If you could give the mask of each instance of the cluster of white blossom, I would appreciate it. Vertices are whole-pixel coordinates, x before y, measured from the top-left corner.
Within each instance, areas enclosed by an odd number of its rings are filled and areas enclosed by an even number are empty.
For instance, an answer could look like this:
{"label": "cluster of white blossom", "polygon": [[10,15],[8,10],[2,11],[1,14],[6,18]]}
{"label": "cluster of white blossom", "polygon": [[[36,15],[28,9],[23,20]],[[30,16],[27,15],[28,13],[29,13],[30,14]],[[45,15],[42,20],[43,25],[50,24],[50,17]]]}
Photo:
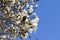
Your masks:
{"label": "cluster of white blossom", "polygon": [[39,20],[39,19],[35,12],[34,13],[34,8],[38,7],[37,3],[35,6],[29,4],[29,3],[33,3],[32,4],[38,0],[0,0],[0,40],[13,40],[17,37],[15,36],[18,36],[23,39],[25,40],[28,36],[29,38],[33,31],[36,31],[37,27],[38,24],[37,24]]}

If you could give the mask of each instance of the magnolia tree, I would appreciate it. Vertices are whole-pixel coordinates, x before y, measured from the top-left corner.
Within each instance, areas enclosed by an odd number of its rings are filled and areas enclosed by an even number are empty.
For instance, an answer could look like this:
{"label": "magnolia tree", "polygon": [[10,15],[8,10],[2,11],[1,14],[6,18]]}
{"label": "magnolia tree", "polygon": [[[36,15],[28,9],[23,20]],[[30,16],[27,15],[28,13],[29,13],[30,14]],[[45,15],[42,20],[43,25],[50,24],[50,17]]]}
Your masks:
{"label": "magnolia tree", "polygon": [[0,40],[14,40],[17,36],[25,40],[26,40],[26,38],[30,37],[33,31],[34,32],[35,32],[37,28],[37,24],[39,20],[39,19],[35,12],[34,11],[35,8],[39,6],[36,4],[35,6],[31,5],[35,3],[33,2],[37,2],[39,0],[0,0]]}

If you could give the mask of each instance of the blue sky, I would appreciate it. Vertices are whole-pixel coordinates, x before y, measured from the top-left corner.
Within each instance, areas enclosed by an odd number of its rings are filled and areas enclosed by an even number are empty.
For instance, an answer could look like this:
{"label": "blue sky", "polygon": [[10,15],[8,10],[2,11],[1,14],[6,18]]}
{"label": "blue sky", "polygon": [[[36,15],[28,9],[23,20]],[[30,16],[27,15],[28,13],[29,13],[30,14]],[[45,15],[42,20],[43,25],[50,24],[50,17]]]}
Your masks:
{"label": "blue sky", "polygon": [[[58,0],[40,0],[38,10],[37,8],[38,12],[37,12],[40,19],[40,21],[38,27],[39,27],[37,32],[36,33],[35,35],[34,33],[34,37],[38,37],[38,40],[60,40],[60,2],[59,4],[60,1]],[[34,38],[32,39],[34,40]]]}
{"label": "blue sky", "polygon": [[[40,19],[38,25],[39,23],[37,32],[32,34],[32,36],[31,40],[38,40],[36,39],[41,40],[60,40],[60,1],[58,0],[41,0],[38,2],[39,6],[35,11],[39,17]],[[19,38],[16,40],[21,40]],[[28,40],[29,40],[29,39],[28,38]]]}

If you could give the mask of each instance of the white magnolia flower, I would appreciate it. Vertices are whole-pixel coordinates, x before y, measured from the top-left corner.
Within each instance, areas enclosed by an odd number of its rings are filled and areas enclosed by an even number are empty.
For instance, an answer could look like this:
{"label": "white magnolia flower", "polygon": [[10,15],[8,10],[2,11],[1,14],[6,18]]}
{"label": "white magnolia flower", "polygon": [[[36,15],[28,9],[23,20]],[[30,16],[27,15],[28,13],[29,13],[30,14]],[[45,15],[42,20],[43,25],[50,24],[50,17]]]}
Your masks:
{"label": "white magnolia flower", "polygon": [[36,16],[36,18],[30,21],[33,23],[37,23],[39,20],[38,16]]}
{"label": "white magnolia flower", "polygon": [[23,16],[27,16],[27,10],[24,9],[22,13]]}
{"label": "white magnolia flower", "polygon": [[29,8],[29,3],[27,3],[26,7]]}
{"label": "white magnolia flower", "polygon": [[33,11],[33,6],[32,5],[30,6],[28,11],[30,12],[28,13],[32,13]]}
{"label": "white magnolia flower", "polygon": [[[30,35],[31,34],[37,30],[38,27],[37,26],[38,26],[38,21],[39,21],[39,19],[36,13],[34,13],[34,5],[32,4],[38,0],[32,0],[30,1],[30,0],[20,0],[19,2],[18,0],[0,0],[0,34],[1,36],[0,37],[1,39],[0,40],[14,40],[16,37],[17,36],[23,39],[26,40],[26,38],[28,38]],[[32,16],[32,21],[30,17],[31,15],[34,15]],[[36,4],[35,7],[38,7],[38,5]],[[31,1],[32,5],[30,4]],[[34,17],[33,16],[34,16]],[[33,19],[34,18],[34,19]],[[3,30],[4,29],[4,30]]]}
{"label": "white magnolia flower", "polygon": [[29,11],[29,13],[32,13],[33,12],[33,8],[30,8]]}

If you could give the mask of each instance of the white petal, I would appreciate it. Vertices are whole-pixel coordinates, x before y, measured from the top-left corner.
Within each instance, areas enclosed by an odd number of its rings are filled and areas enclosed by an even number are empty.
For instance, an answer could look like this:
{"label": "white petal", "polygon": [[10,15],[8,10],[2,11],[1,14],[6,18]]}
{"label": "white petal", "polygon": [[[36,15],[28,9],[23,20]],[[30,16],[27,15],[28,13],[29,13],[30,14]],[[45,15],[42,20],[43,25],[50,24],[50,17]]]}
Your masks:
{"label": "white petal", "polygon": [[39,18],[37,17],[34,19],[30,21],[33,23],[37,23],[39,20]]}
{"label": "white petal", "polygon": [[16,24],[19,24],[20,23],[20,19],[19,21],[16,21]]}
{"label": "white petal", "polygon": [[29,13],[32,13],[33,12],[33,8],[30,8],[29,11]]}
{"label": "white petal", "polygon": [[32,34],[33,29],[30,28],[28,31]]}

